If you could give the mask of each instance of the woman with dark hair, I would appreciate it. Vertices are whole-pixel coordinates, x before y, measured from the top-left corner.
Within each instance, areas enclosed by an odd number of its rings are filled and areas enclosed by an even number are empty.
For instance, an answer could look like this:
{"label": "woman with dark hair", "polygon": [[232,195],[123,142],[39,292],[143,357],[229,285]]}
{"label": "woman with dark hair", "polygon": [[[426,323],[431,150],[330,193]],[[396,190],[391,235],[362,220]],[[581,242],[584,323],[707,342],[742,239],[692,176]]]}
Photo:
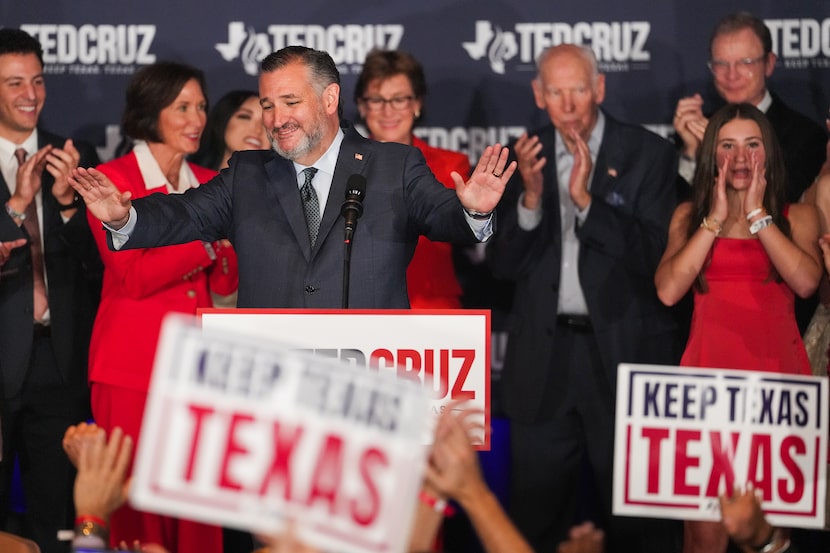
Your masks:
{"label": "woman with dark hair", "polygon": [[227,167],[231,155],[236,151],[244,150],[269,149],[268,137],[262,122],[262,112],[257,91],[250,90],[234,90],[227,93],[211,108],[199,150],[190,159],[195,163],[218,171]]}
{"label": "woman with dark hair", "polygon": [[[141,444],[139,434],[160,327],[165,315],[175,312],[194,315],[199,308],[212,306],[210,291],[225,295],[234,292],[237,282],[235,253],[227,244],[195,242],[166,247],[114,252],[107,246],[107,234],[98,219],[88,213],[88,220],[105,266],[102,296],[91,339],[89,375],[93,415],[97,424],[109,432],[117,426]],[[134,141],[131,153],[97,167],[119,188],[137,198],[153,193],[176,194],[204,183],[215,175],[214,171],[186,162],[185,157],[196,152],[205,126],[207,105],[204,77],[200,70],[180,63],[161,62],[141,68],[133,77],[127,88],[123,125],[123,133]],[[136,540],[160,543],[172,551],[222,552],[222,536],[220,528],[137,511],[126,505],[112,515],[110,533],[111,543],[117,546],[122,540],[131,545]]]}
{"label": "woman with dark hair", "polygon": [[[366,57],[354,91],[354,100],[372,138],[382,142],[395,142],[414,146],[419,149],[436,178],[448,188],[454,188],[451,172],[456,172],[466,179],[471,171],[468,157],[460,153],[431,146],[413,134],[414,125],[421,116],[426,89],[426,82],[421,64],[412,56],[406,52],[373,50]],[[460,308],[461,288],[455,275],[451,244],[432,242],[421,236],[407,271],[407,282],[410,304],[412,308]]]}
{"label": "woman with dark hair", "polygon": [[[720,109],[709,121],[699,150],[691,201],[680,204],[674,212],[670,227],[668,245],[654,277],[658,295],[665,304],[674,305],[693,287],[694,308],[689,339],[681,361],[682,366],[724,368],[810,375],[810,366],[794,317],[794,296],[807,297],[816,291],[822,272],[818,247],[819,225],[816,207],[805,204],[785,204],[786,178],[781,150],[766,117],[756,108],[748,104],[729,104]],[[723,526],[716,522],[686,521],[684,552],[718,553],[726,550],[728,538]]]}

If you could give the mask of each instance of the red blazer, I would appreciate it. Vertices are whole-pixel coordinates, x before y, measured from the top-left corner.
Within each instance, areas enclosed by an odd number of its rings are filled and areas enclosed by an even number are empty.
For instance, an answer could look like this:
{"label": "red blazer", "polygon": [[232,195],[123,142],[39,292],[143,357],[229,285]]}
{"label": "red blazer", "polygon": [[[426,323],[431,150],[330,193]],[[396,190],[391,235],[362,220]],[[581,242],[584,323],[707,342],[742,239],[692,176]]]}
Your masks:
{"label": "red blazer", "polygon": [[[89,360],[89,382],[99,382],[147,392],[160,325],[164,316],[171,312],[195,314],[197,308],[212,307],[210,290],[225,295],[232,293],[237,287],[236,257],[232,248],[215,245],[218,260],[212,261],[202,242],[196,241],[180,245],[134,250],[110,251],[102,223],[87,211],[87,218],[105,267],[101,300],[92,333]],[[97,167],[122,191],[131,191],[134,199],[155,192],[167,193],[165,188],[146,189],[135,155],[131,153]],[[216,173],[212,170],[189,164],[200,184],[210,180]]]}
{"label": "red blazer", "polygon": [[[456,276],[452,258],[452,245],[445,242],[433,242],[421,235],[412,259],[407,270],[407,285],[411,308],[461,308],[460,298],[462,291]],[[438,180],[448,188],[454,189],[454,183],[451,177],[451,172],[456,171],[466,180],[470,176],[471,168],[467,155],[452,151],[433,147],[413,135],[412,144],[422,152],[427,164]]]}

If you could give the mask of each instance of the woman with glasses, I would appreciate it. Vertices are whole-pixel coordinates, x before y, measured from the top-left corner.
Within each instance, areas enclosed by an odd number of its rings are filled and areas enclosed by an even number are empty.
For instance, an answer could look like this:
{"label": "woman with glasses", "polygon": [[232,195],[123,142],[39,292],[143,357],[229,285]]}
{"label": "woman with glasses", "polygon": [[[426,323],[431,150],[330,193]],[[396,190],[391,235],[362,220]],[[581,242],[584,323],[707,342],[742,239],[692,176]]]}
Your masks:
{"label": "woman with glasses", "polygon": [[[383,142],[395,142],[415,146],[422,152],[427,164],[439,181],[449,188],[454,188],[451,176],[453,170],[466,179],[471,169],[468,158],[460,153],[432,147],[412,134],[414,125],[421,116],[426,89],[426,84],[422,66],[414,57],[405,52],[372,50],[367,56],[355,87],[354,96],[360,115],[373,139]],[[461,288],[456,277],[452,259],[452,246],[447,243],[432,242],[422,236],[407,270],[407,283],[410,303],[413,308],[460,308]]]}

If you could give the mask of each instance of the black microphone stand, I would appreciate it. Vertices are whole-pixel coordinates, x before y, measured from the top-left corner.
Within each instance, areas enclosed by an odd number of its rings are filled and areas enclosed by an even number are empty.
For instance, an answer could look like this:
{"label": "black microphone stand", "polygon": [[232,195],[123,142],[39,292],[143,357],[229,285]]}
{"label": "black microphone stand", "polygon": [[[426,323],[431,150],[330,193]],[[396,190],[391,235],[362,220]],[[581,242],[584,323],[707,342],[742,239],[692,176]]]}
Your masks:
{"label": "black microphone stand", "polygon": [[352,233],[348,233],[344,241],[344,258],[342,287],[342,309],[348,309],[349,305],[350,273],[350,268],[352,244]]}
{"label": "black microphone stand", "polygon": [[346,199],[341,208],[341,214],[344,218],[345,222],[344,255],[344,260],[342,284],[342,309],[349,309],[350,272],[352,244],[358,221],[364,211],[362,203],[366,187],[366,179],[362,175],[354,174],[349,177],[345,194]]}

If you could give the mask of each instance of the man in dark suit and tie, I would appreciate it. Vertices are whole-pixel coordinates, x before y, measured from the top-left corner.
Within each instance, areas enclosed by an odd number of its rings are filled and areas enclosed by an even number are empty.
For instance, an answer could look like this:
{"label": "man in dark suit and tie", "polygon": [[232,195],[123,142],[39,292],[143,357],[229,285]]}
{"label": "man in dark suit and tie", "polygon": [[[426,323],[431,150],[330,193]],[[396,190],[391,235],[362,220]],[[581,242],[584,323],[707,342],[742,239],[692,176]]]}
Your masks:
{"label": "man in dark suit and tie", "polygon": [[180,195],[152,195],[132,201],[96,170],[76,169],[72,181],[94,215],[112,230],[113,247],[138,248],[229,237],[236,250],[239,264],[239,307],[341,308],[344,259],[344,227],[340,212],[350,180],[363,177],[366,183],[362,217],[352,239],[349,306],[356,308],[407,308],[406,268],[421,233],[433,240],[469,243],[488,238],[492,231],[492,213],[516,164],[507,165],[508,150],[497,145],[486,150],[469,181],[454,173],[456,191],[446,188],[434,178],[419,151],[406,145],[369,141],[340,121],[340,77],[335,65],[328,53],[292,45],[269,55],[261,62],[260,95],[264,123],[274,150],[238,152],[230,159],[229,168],[207,184]]}
{"label": "man in dark suit and tie", "polygon": [[[57,530],[73,528],[72,491],[74,472],[62,449],[62,437],[67,427],[90,417],[87,383],[87,353],[91,329],[100,292],[102,266],[86,221],[85,208],[68,182],[69,173],[79,164],[95,164],[99,161],[92,147],[87,149],[36,127],[46,96],[41,45],[27,33],[14,29],[0,29],[0,201],[6,206],[0,218],[0,383],[2,387],[2,461],[0,465],[0,514],[5,528],[13,528],[36,540],[43,552],[69,551],[68,543],[57,541]],[[22,530],[8,520],[11,478],[16,456],[19,461],[26,506]]]}
{"label": "man in dark suit and tie", "polygon": [[[591,49],[583,46],[560,45],[544,51],[537,60],[538,75],[532,83],[536,105],[547,112],[552,124],[519,138],[513,148],[519,166],[498,207],[499,231],[486,249],[495,276],[517,281],[513,309],[508,321],[508,344],[502,383],[504,408],[511,422],[511,516],[536,551],[555,551],[571,526],[587,515],[606,532],[608,551],[673,551],[679,536],[674,523],[611,518],[612,458],[617,364],[623,362],[676,363],[672,317],[657,299],[652,278],[667,241],[668,224],[676,201],[674,150],[669,142],[639,127],[623,124],[598,108],[605,96],[605,81]],[[579,478],[585,466],[593,478]]]}

